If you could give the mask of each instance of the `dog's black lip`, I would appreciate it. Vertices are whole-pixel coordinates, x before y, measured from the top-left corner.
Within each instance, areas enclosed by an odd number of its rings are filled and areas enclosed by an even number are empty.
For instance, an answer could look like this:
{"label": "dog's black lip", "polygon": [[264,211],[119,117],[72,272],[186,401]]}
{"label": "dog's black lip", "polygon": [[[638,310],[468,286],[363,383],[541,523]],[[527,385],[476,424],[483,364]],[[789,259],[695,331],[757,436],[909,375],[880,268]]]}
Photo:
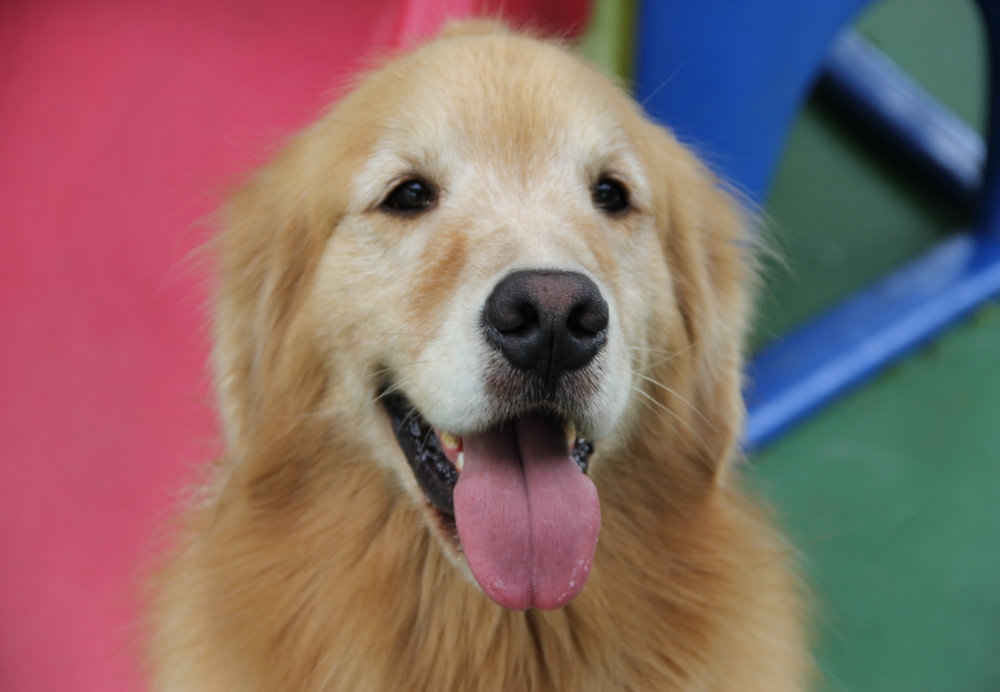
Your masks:
{"label": "dog's black lip", "polygon": [[[429,503],[444,516],[446,523],[450,526],[454,520],[454,489],[460,473],[448,460],[432,427],[406,397],[387,386],[383,388],[379,396],[387,411],[397,440],[420,487]],[[589,440],[578,437],[571,452],[571,456],[583,473],[587,472],[590,458],[594,451],[594,444]]]}
{"label": "dog's black lip", "polygon": [[446,458],[436,434],[420,413],[405,397],[397,393],[382,393],[381,398],[389,414],[397,440],[426,498],[437,510],[450,517],[454,516],[453,494],[458,478],[458,471]]}

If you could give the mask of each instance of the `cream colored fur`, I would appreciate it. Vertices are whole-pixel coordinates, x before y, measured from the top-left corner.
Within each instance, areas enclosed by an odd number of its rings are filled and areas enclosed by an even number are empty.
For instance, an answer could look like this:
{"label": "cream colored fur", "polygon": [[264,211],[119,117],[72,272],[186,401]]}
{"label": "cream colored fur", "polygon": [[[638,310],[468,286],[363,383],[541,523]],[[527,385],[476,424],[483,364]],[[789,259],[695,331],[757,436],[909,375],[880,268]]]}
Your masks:
{"label": "cream colored fur", "polygon": [[[299,136],[232,201],[221,240],[214,361],[228,447],[204,496],[184,512],[176,550],[156,580],[150,655],[154,689],[163,692],[613,690],[788,692],[804,689],[810,669],[798,590],[785,545],[764,514],[742,491],[732,461],[743,418],[739,373],[754,267],[742,212],[708,170],[606,78],[562,47],[485,23],[466,23],[361,79],[355,90]],[[435,521],[399,449],[377,391],[391,380],[436,427],[464,435],[492,422],[482,380],[489,360],[476,323],[484,300],[500,278],[520,268],[559,268],[585,273],[599,286],[612,311],[608,340],[580,428],[598,441],[589,472],[599,492],[603,521],[593,568],[585,590],[567,607],[552,612],[503,610],[484,595]],[[378,207],[394,184],[416,171],[443,191],[435,210],[403,220]],[[589,186],[608,171],[627,184],[634,209],[615,219],[593,207]]]}

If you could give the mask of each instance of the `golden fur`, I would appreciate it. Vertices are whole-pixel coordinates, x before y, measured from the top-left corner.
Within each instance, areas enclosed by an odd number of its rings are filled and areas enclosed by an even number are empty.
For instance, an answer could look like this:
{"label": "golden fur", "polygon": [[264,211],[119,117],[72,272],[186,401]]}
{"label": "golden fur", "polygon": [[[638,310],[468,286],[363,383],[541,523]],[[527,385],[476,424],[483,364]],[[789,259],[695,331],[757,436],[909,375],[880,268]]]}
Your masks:
{"label": "golden fur", "polygon": [[[486,23],[466,23],[365,77],[351,94],[300,135],[232,201],[220,247],[221,279],[216,310],[214,366],[226,433],[226,450],[208,486],[184,516],[178,548],[156,581],[150,654],[154,689],[164,692],[344,691],[643,690],[782,692],[804,689],[810,669],[797,588],[785,545],[760,509],[740,491],[732,460],[743,416],[740,388],[741,354],[753,272],[744,215],[709,171],[607,79],[563,48]],[[462,426],[462,404],[437,403],[468,384],[455,375],[465,355],[449,356],[453,320],[510,268],[534,264],[579,267],[600,283],[612,307],[619,350],[610,355],[608,394],[592,426],[601,433],[590,471],[601,501],[602,528],[589,582],[572,604],[555,611],[507,612],[480,591],[430,515],[377,400],[379,380],[388,371],[415,402]],[[378,200],[409,167],[441,182],[448,195],[435,212],[411,220],[391,217],[378,210]],[[629,185],[635,210],[611,220],[589,207],[588,182],[601,168],[616,171]]]}

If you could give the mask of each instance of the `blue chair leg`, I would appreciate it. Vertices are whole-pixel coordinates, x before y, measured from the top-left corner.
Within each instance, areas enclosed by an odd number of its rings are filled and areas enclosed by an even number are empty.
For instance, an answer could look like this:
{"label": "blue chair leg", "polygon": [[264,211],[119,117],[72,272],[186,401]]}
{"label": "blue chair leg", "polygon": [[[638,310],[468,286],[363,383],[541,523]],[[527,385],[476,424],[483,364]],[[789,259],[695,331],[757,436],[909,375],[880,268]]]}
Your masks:
{"label": "blue chair leg", "polygon": [[[844,391],[868,379],[889,362],[913,350],[987,300],[1000,295],[1000,162],[996,153],[1000,140],[1000,0],[979,0],[990,42],[990,88],[989,147],[982,185],[974,196],[979,218],[972,231],[956,233],[908,265],[892,273],[778,341],[755,357],[749,368],[751,385],[746,392],[749,416],[745,442],[750,449],[767,443]],[[884,127],[895,131],[903,145],[923,156],[934,175],[951,176],[955,189],[971,191],[974,148],[965,134],[952,137],[952,144],[968,148],[965,168],[937,152],[929,151],[924,140],[940,126],[954,134],[953,124],[938,105],[921,108],[877,113]],[[885,72],[871,76],[862,85],[851,76],[852,66],[835,77],[855,92],[847,97],[864,102],[864,91],[885,80]],[[914,115],[900,124],[900,113]]]}
{"label": "blue chair leg", "polygon": [[972,216],[977,206],[982,186],[982,174],[986,156],[986,146],[979,134],[925,91],[893,62],[854,29],[847,29],[836,39],[817,86],[817,91],[824,105],[865,134],[867,139],[909,171],[925,179],[931,187],[944,193]]}

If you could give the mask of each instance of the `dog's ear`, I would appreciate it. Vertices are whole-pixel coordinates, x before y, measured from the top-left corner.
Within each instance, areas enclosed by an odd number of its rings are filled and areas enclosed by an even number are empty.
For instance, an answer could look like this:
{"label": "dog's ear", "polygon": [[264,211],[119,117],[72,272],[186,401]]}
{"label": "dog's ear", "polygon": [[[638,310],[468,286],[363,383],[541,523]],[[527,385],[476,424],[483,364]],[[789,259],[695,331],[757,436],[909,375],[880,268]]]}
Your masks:
{"label": "dog's ear", "polygon": [[237,447],[248,427],[280,403],[288,413],[308,405],[308,400],[319,395],[322,377],[303,377],[303,369],[320,371],[306,329],[295,327],[324,246],[343,211],[342,204],[316,188],[316,173],[307,131],[233,197],[225,210],[224,229],[217,241],[219,281],[216,293],[213,364],[229,449]]}
{"label": "dog's ear", "polygon": [[689,454],[698,456],[699,466],[711,468],[716,473],[723,472],[739,441],[746,412],[741,393],[744,343],[751,309],[751,292],[756,278],[756,261],[749,215],[719,179],[666,129],[650,125],[655,146],[651,148],[654,174],[656,215],[687,343],[674,349],[686,355],[673,360],[672,380],[681,384],[687,393],[686,401],[675,408],[688,421],[675,432],[684,437]]}

